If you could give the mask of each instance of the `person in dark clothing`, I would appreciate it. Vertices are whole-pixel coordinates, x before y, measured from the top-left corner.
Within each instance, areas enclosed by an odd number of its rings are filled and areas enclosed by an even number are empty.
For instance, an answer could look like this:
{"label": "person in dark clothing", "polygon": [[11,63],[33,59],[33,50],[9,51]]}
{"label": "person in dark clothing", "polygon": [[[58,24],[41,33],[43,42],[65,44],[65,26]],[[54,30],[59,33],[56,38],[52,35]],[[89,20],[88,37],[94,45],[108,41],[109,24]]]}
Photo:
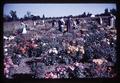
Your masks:
{"label": "person in dark clothing", "polygon": [[35,56],[38,57],[41,55],[42,51],[42,49],[40,48],[36,48],[37,55]]}
{"label": "person in dark clothing", "polygon": [[96,18],[97,23],[100,25],[102,24],[102,18],[99,16],[100,17]]}
{"label": "person in dark clothing", "polygon": [[65,23],[63,19],[61,19],[58,21],[59,31],[63,32],[63,30]]}
{"label": "person in dark clothing", "polygon": [[77,19],[75,20],[77,25],[79,25],[80,24],[79,19]]}
{"label": "person in dark clothing", "polygon": [[55,27],[55,24],[56,20],[53,20],[52,23],[52,27]]}
{"label": "person in dark clothing", "polygon": [[62,24],[60,20],[58,21],[59,31],[63,32],[62,31],[61,24]]}
{"label": "person in dark clothing", "polygon": [[70,16],[67,21],[66,19],[66,25],[68,32],[71,32],[72,30],[72,24],[71,26],[72,22]]}

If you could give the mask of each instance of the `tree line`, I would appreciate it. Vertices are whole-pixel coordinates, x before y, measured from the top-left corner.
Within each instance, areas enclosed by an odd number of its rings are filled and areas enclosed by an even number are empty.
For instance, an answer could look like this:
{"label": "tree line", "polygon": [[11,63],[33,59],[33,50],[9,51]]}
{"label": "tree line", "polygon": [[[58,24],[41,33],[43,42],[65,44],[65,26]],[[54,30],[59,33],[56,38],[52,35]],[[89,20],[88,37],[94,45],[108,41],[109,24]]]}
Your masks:
{"label": "tree line", "polygon": [[[15,21],[28,20],[33,20],[46,19],[58,18],[60,17],[45,17],[45,16],[44,13],[42,17],[33,15],[34,14],[30,14],[32,13],[28,11],[27,12],[24,16],[23,18],[18,18],[17,13],[16,11],[12,10],[8,13],[11,15],[4,15],[3,17],[4,21],[10,22],[11,21]],[[110,14],[112,14],[116,16],[116,11],[117,13],[116,9],[113,8],[112,10],[111,8],[109,12],[107,7],[104,11],[104,13],[98,14],[95,15],[98,16],[110,16]],[[87,13],[85,12],[82,14],[75,17],[89,17],[93,14],[89,13],[85,14]],[[69,16],[74,17],[76,16],[69,15]],[[66,17],[68,16],[64,16],[62,17]]]}

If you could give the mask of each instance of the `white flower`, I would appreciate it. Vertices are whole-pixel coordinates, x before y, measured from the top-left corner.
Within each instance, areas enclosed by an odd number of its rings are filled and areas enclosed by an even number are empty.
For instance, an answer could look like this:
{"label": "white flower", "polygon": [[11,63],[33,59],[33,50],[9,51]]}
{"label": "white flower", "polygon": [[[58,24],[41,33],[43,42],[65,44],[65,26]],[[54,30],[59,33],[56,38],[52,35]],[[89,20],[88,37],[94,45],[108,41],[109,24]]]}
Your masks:
{"label": "white flower", "polygon": [[50,49],[49,52],[49,53],[53,53],[52,52],[56,54],[58,54],[58,52],[56,48],[52,48],[54,49]]}
{"label": "white flower", "polygon": [[21,57],[21,55],[18,55],[18,57]]}
{"label": "white flower", "polygon": [[11,36],[10,35],[9,40],[12,40],[16,37],[12,36]]}
{"label": "white flower", "polygon": [[84,39],[82,38],[79,39],[82,41],[84,41]]}
{"label": "white flower", "polygon": [[109,41],[106,43],[110,45],[110,42]]}
{"label": "white flower", "polygon": [[101,59],[93,59],[93,62],[99,65],[101,65],[104,61]]}
{"label": "white flower", "polygon": [[53,75],[53,78],[57,78],[57,75]]}
{"label": "white flower", "polygon": [[77,62],[74,64],[77,66],[79,66],[79,63]]}
{"label": "white flower", "polygon": [[53,48],[53,52],[56,54],[58,54],[58,52],[56,48]]}
{"label": "white flower", "polygon": [[8,45],[3,46],[6,47],[8,47]]}
{"label": "white flower", "polygon": [[47,45],[45,44],[47,43],[43,43],[43,46]]}
{"label": "white flower", "polygon": [[62,56],[59,56],[59,58],[62,58]]}
{"label": "white flower", "polygon": [[50,48],[49,53],[52,53],[52,49],[51,50]]}
{"label": "white flower", "polygon": [[32,41],[35,39],[31,38]]}
{"label": "white flower", "polygon": [[80,50],[84,55],[85,51],[83,46],[80,46]]}
{"label": "white flower", "polygon": [[7,54],[9,53],[5,53],[5,56],[9,55]]}
{"label": "white flower", "polygon": [[113,38],[115,41],[117,39],[115,35]]}
{"label": "white flower", "polygon": [[89,34],[86,34],[86,36],[89,36]]}
{"label": "white flower", "polygon": [[9,38],[5,36],[3,38],[7,40]]}
{"label": "white flower", "polygon": [[61,27],[64,27],[64,25],[61,25]]}
{"label": "white flower", "polygon": [[6,48],[3,50],[6,52],[9,50]]}
{"label": "white flower", "polygon": [[69,67],[72,71],[76,68],[74,66],[69,66]]}

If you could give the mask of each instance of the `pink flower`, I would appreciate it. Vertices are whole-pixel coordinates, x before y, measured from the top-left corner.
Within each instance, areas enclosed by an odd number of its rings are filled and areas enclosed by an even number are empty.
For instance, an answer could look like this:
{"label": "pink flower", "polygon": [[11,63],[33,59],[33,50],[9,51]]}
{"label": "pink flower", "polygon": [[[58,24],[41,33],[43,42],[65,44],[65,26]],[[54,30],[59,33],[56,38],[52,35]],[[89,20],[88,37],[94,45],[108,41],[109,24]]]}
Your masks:
{"label": "pink flower", "polygon": [[4,68],[4,74],[8,74],[9,72],[8,68]]}
{"label": "pink flower", "polygon": [[5,64],[5,68],[10,68],[10,65],[9,64]]}
{"label": "pink flower", "polygon": [[54,73],[53,78],[57,78],[57,75],[55,74]]}

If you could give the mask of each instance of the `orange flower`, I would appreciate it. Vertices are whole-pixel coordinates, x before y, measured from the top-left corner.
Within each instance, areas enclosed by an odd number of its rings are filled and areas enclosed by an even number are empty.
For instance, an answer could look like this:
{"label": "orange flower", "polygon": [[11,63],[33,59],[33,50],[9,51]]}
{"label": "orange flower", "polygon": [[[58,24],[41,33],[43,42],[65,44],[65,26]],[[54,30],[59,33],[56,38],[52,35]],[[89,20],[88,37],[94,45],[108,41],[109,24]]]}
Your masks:
{"label": "orange flower", "polygon": [[80,50],[84,55],[85,51],[83,45],[80,49]]}
{"label": "orange flower", "polygon": [[22,47],[24,48],[20,47],[20,51],[24,54],[26,52],[26,48],[24,47]]}

